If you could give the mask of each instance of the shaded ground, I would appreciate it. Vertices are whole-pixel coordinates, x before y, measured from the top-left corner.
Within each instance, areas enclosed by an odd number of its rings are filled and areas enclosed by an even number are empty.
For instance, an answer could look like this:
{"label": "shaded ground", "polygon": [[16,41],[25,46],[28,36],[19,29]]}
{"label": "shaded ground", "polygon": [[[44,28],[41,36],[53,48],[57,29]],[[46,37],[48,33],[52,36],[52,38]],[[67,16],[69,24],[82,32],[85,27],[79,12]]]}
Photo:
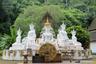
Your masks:
{"label": "shaded ground", "polygon": [[[68,61],[64,61],[61,63],[43,63],[45,64],[96,64],[96,60],[83,60],[79,63],[75,63],[75,61],[74,61],[71,63]],[[12,61],[0,60],[0,64],[18,64],[24,62],[22,61]],[[29,64],[43,64],[41,63],[30,63],[32,62],[28,63]]]}
{"label": "shaded ground", "polygon": [[[79,63],[75,63],[75,61],[72,61],[71,63],[68,61],[64,61],[61,63],[32,63],[30,60],[28,64],[96,64],[96,55],[92,56],[95,58],[92,60],[93,59],[89,60],[81,60],[81,62]],[[7,60],[2,60],[0,56],[0,64],[19,64],[24,62],[22,61],[7,61],[9,60],[5,61]]]}

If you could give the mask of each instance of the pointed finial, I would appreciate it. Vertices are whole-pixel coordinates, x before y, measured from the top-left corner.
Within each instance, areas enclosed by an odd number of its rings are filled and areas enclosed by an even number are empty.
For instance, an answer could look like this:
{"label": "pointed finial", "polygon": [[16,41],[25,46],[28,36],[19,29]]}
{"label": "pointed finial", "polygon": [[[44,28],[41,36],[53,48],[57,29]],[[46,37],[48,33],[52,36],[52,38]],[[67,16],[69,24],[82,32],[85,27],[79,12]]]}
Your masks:
{"label": "pointed finial", "polygon": [[48,16],[46,22],[49,23],[49,21]]}
{"label": "pointed finial", "polygon": [[21,35],[21,29],[19,28],[17,32],[17,35]]}
{"label": "pointed finial", "polygon": [[51,25],[50,24],[48,17],[47,18],[45,24],[45,26]]}
{"label": "pointed finial", "polygon": [[71,35],[76,35],[76,30],[73,29],[71,33],[73,34]]}
{"label": "pointed finial", "polygon": [[34,25],[31,23],[29,26],[31,31],[32,30],[34,29]]}
{"label": "pointed finial", "polygon": [[62,25],[59,27],[64,30],[66,29],[66,26],[63,22]]}

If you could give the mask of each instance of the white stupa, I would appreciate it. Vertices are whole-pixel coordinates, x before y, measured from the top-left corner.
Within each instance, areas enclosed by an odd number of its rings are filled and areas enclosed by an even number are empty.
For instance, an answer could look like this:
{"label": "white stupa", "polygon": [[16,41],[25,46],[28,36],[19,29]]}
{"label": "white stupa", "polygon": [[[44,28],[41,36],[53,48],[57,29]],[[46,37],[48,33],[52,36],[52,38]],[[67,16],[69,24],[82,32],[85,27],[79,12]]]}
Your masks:
{"label": "white stupa", "polygon": [[41,38],[40,38],[42,42],[40,42],[41,45],[47,43],[51,43],[52,44],[54,40],[54,33],[53,28],[52,28],[50,23],[48,19],[48,17],[41,32],[41,36],[40,34]]}
{"label": "white stupa", "polygon": [[80,50],[78,49],[83,50],[82,44],[81,43],[77,41],[76,32],[74,29],[72,32],[71,30],[72,38],[72,42],[75,46],[75,49]]}
{"label": "white stupa", "polygon": [[75,30],[71,31],[72,35],[72,39],[69,39],[67,33],[65,29],[66,29],[66,25],[63,23],[58,30],[57,38],[57,42],[60,50],[65,50],[63,49],[68,50],[83,50],[83,48],[80,42],[77,41],[76,32]]}
{"label": "white stupa", "polygon": [[12,44],[12,48],[11,46],[9,50],[24,50],[24,46],[21,42],[21,32],[20,27],[17,32],[16,42]]}
{"label": "white stupa", "polygon": [[[58,30],[57,38],[54,38],[54,33],[53,28],[52,28],[50,23],[47,17],[45,24],[44,22],[44,26],[41,32],[40,37],[41,38],[36,38],[36,34],[35,29],[33,24],[31,24],[29,25],[30,29],[28,32],[27,36],[22,39],[22,43],[21,40],[21,32],[20,28],[17,32],[16,42],[12,44],[12,48],[11,46],[9,50],[6,50],[5,55],[4,53],[2,58],[4,59],[11,60],[23,60],[23,57],[21,55],[21,51],[28,50],[26,49],[31,49],[32,51],[32,56],[33,56],[35,55],[38,50],[39,52],[40,47],[44,44],[49,43],[53,45],[54,45],[58,52],[59,51],[62,55],[62,51],[67,50],[68,53],[68,50],[74,50],[76,54],[76,55],[76,59],[78,55],[77,54],[78,54],[78,50],[81,50],[79,51],[83,50],[83,48],[80,42],[77,41],[76,32],[74,29],[71,33],[72,33],[72,39],[69,39],[67,33],[65,29],[66,29],[66,25],[63,23]],[[14,52],[10,53],[9,54],[10,50],[14,50],[16,52],[14,55]],[[30,58],[32,59],[31,56]]]}
{"label": "white stupa", "polygon": [[29,25],[30,29],[27,35],[27,37],[25,37],[22,41],[22,42],[25,47],[25,49],[29,49],[36,50],[40,47],[39,44],[36,43],[36,35],[35,31],[34,26],[35,25],[31,24]]}
{"label": "white stupa", "polygon": [[66,43],[70,40],[69,39],[67,35],[67,32],[65,31],[66,25],[63,23],[58,30],[57,38],[57,42],[59,46],[59,47],[63,47],[69,43]]}

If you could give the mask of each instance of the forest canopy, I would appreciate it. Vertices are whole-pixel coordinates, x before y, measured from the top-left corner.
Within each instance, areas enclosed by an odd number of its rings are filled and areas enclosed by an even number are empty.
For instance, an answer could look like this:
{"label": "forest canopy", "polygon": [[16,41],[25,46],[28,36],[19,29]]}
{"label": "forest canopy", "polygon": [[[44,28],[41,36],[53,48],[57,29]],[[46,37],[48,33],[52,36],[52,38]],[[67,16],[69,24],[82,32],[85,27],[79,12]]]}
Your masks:
{"label": "forest canopy", "polygon": [[[95,18],[96,12],[96,2],[95,4],[96,0],[1,0],[0,3],[1,3],[0,6],[0,23],[1,21],[0,26],[0,33],[2,34],[6,33],[9,34],[10,32],[10,26],[14,24],[15,21],[20,14],[24,12],[24,9],[28,8],[30,6],[34,7],[33,6],[33,5],[37,5],[38,6],[43,7],[47,5],[54,5],[56,7],[56,5],[58,5],[57,8],[58,6],[62,6],[63,9],[64,7],[65,12],[67,9],[68,12],[71,11],[71,8],[75,10],[77,10],[81,12],[83,12],[87,14],[87,16],[82,19],[82,17],[80,20],[85,23],[84,28],[88,28],[88,27],[91,23],[94,18]],[[78,11],[77,14],[79,13]]]}
{"label": "forest canopy", "polygon": [[[19,27],[20,29],[21,27],[22,33],[26,35],[29,29],[29,24],[32,23],[35,25],[36,33],[37,31],[37,36],[38,36],[41,30],[43,21],[42,20],[42,19],[46,13],[49,13],[53,20],[53,25],[52,23],[55,33],[57,33],[57,30],[62,23],[64,22],[67,26],[67,28],[69,36],[70,38],[70,30],[72,30],[74,26],[76,28],[77,32],[80,32],[82,31],[82,34],[81,33],[78,33],[77,36],[78,40],[79,38],[78,42],[79,41],[85,45],[85,44],[89,44],[89,34],[87,30],[91,23],[94,19],[95,17],[96,19],[96,0],[0,0],[0,43],[1,41],[0,46],[0,50],[8,48],[15,42],[16,35],[16,31]],[[83,33],[84,38],[80,37],[82,36]],[[88,48],[89,47],[84,46],[84,47]]]}
{"label": "forest canopy", "polygon": [[56,29],[58,29],[61,23],[62,25],[63,21],[68,27],[75,25],[79,25],[84,27],[86,23],[85,20],[86,15],[87,17],[87,13],[85,13],[77,9],[71,8],[67,9],[62,7],[63,6],[57,5],[51,5],[39,6],[36,5],[32,6],[28,6],[24,11],[24,12],[19,15],[16,20],[14,25],[17,29],[20,28],[24,31],[22,32],[27,32],[29,27],[29,24],[32,23],[37,27],[35,27],[37,31],[37,33],[40,33],[41,26],[43,22],[42,18],[43,18],[46,13],[48,13],[51,17],[52,15],[53,23]]}

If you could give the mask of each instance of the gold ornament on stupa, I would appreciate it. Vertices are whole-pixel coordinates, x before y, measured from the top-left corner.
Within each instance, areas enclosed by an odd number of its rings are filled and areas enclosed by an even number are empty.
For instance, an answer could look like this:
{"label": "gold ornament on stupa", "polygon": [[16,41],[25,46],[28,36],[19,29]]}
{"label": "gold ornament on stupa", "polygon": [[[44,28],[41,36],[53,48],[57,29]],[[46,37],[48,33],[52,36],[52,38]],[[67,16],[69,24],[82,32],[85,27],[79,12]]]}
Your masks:
{"label": "gold ornament on stupa", "polygon": [[44,26],[51,26],[51,22],[50,24],[49,19],[47,16],[46,23],[45,21]]}

